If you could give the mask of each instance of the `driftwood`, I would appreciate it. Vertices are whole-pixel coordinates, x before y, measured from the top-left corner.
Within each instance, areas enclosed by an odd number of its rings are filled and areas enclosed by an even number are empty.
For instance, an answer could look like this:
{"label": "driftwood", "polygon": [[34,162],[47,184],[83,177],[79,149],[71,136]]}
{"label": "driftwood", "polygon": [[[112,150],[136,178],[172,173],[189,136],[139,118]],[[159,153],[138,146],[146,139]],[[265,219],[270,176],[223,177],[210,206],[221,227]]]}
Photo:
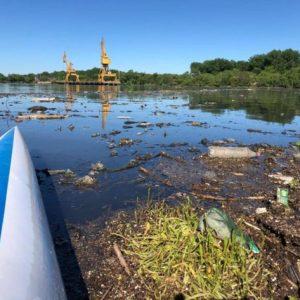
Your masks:
{"label": "driftwood", "polygon": [[142,173],[148,176],[151,176],[152,178],[152,179],[156,180],[165,185],[171,187],[173,187],[173,185],[171,181],[172,180],[166,179],[162,179],[149,170],[143,167],[141,167],[140,166],[139,171]]}
{"label": "driftwood", "polygon": [[191,193],[199,198],[202,198],[208,200],[228,201],[245,200],[262,200],[266,198],[263,196],[250,196],[234,198],[235,197],[228,197],[228,198],[218,195],[214,195],[198,193],[197,191],[195,192],[193,192]]}
{"label": "driftwood", "polygon": [[159,153],[159,156],[173,160],[174,160],[181,163],[185,163],[185,160],[180,157],[174,157],[167,153],[163,151]]}
{"label": "driftwood", "polygon": [[216,200],[221,201],[232,200],[234,199],[227,198],[217,195],[202,194],[196,193],[192,193],[199,198],[201,198],[209,200]]}
{"label": "driftwood", "polygon": [[126,261],[121,252],[117,244],[115,243],[114,242],[113,248],[116,255],[119,260],[119,261],[121,265],[125,270],[126,274],[129,275],[131,274],[127,263],[126,262]]}
{"label": "driftwood", "polygon": [[252,224],[245,221],[244,220],[244,224],[258,231],[262,231],[260,228]]}
{"label": "driftwood", "polygon": [[106,297],[113,287],[113,285],[111,285],[106,291],[101,298],[101,300],[107,299],[106,298]]}
{"label": "driftwood", "polygon": [[[184,164],[185,160],[179,157],[174,157],[170,155],[163,151],[153,155],[151,154],[146,154],[142,156],[137,156],[129,161],[128,164],[125,165],[118,168],[112,169],[107,169],[107,171],[112,173],[114,172],[118,172],[126,170],[137,167],[146,162],[156,158],[158,157],[162,157],[170,159]],[[141,169],[139,170],[142,172],[143,172]]]}
{"label": "driftwood", "polygon": [[139,171],[147,175],[151,174],[149,173],[151,172],[147,169],[143,167],[141,167],[140,166]]}
{"label": "driftwood", "polygon": [[257,195],[259,196],[252,196],[244,197],[241,199],[252,200],[264,200],[265,198],[265,196],[261,196]]}

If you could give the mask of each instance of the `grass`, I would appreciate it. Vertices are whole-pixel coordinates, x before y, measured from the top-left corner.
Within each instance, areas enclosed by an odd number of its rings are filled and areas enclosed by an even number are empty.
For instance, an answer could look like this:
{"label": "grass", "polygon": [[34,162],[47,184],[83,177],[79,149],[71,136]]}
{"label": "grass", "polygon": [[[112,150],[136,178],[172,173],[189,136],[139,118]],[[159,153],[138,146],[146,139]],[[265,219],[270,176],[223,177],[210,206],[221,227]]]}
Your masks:
{"label": "grass", "polygon": [[208,231],[203,234],[198,231],[199,216],[188,201],[187,203],[176,207],[171,207],[164,204],[153,204],[145,209],[137,210],[135,224],[128,224],[126,229],[122,234],[125,240],[125,254],[135,266],[137,275],[146,287],[149,297],[157,299],[171,299],[177,294],[182,294],[188,299],[198,299],[203,298],[207,299],[242,298],[260,298],[267,284],[268,272],[263,268],[260,255],[254,255],[240,245],[237,240],[229,239],[222,241],[216,238],[212,232]]}

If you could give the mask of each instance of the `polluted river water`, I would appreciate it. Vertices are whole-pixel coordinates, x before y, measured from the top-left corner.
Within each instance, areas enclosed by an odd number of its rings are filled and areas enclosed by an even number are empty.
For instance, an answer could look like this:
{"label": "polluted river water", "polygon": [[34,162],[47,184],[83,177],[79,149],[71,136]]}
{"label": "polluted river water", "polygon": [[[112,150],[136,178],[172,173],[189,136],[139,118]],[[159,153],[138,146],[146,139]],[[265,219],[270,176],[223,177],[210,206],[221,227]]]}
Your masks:
{"label": "polluted river water", "polygon": [[[218,162],[195,163],[192,158],[206,153],[208,145],[255,145],[287,147],[292,143],[300,140],[300,90],[235,89],[187,91],[166,90],[162,91],[124,91],[113,88],[74,86],[0,84],[0,134],[17,125],[20,129],[28,146],[38,177],[51,229],[57,248],[60,265],[66,260],[66,250],[59,244],[70,243],[69,254],[76,247],[70,242],[67,227],[85,226],[94,222],[101,225],[118,211],[131,209],[135,207],[137,199],[147,199],[150,187],[154,199],[167,198],[175,192],[188,192],[191,187],[197,192],[203,187],[196,185],[203,181],[203,175],[208,181],[216,177]],[[65,264],[73,264],[74,274],[67,274],[62,270],[67,292],[76,280],[78,292],[69,292],[69,296],[84,296],[86,287],[81,281],[80,269],[85,269],[77,261],[74,254],[74,260]],[[246,186],[259,171],[254,167],[246,170],[245,191],[235,194],[225,185],[221,187],[221,194],[232,193],[232,197],[242,197],[249,199]],[[91,186],[82,186],[75,181],[87,175],[96,180]],[[222,178],[225,183],[238,185],[240,178]],[[178,165],[181,159],[187,163],[179,170]],[[69,177],[60,170],[72,170]],[[35,119],[36,114],[46,116],[42,119]],[[99,169],[91,166],[101,162]],[[225,164],[224,168],[234,172]],[[259,193],[259,185],[255,193]],[[260,180],[259,174],[256,180]]]}

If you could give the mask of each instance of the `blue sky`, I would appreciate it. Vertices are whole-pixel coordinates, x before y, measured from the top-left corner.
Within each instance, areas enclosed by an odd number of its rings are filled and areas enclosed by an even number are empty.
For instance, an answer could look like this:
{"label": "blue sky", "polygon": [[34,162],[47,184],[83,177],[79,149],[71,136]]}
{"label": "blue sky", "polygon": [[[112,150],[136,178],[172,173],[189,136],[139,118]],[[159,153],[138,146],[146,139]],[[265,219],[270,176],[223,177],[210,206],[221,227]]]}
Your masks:
{"label": "blue sky", "polygon": [[300,49],[300,0],[184,0],[123,0],[107,1],[97,0],[59,0],[30,0],[0,0],[0,73],[22,73],[60,70],[64,68],[61,57],[65,49],[76,69],[86,69],[99,66],[99,45],[102,34],[106,38],[108,54],[112,57],[112,67],[125,71],[131,69],[138,71],[182,73],[188,70],[191,62],[221,57],[232,59],[247,59],[254,54],[266,52],[273,49],[282,49],[289,48]]}

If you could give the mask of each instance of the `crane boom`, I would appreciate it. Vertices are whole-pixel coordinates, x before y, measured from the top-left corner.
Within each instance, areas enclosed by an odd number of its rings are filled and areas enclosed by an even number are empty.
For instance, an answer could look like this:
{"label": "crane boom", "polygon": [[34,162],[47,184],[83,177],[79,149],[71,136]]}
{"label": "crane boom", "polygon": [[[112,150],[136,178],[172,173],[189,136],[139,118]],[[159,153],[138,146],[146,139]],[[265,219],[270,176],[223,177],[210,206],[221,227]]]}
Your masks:
{"label": "crane boom", "polygon": [[101,57],[100,62],[102,66],[102,68],[100,68],[98,76],[98,82],[101,84],[120,84],[120,82],[117,78],[117,74],[113,73],[109,70],[109,65],[111,64],[111,60],[108,55],[106,51],[105,41],[103,37],[102,37],[100,46],[101,48]]}
{"label": "crane boom", "polygon": [[67,64],[66,65],[66,73],[65,82],[67,83],[69,81],[69,77],[71,76],[75,77],[76,82],[79,82],[79,75],[78,75],[76,70],[73,68],[73,64],[69,61],[67,57],[66,52],[64,52],[63,55],[63,63]]}
{"label": "crane boom", "polygon": [[108,70],[110,63],[111,65],[111,60],[108,56],[106,51],[105,42],[104,38],[102,38],[101,43],[101,63],[106,70]]}

